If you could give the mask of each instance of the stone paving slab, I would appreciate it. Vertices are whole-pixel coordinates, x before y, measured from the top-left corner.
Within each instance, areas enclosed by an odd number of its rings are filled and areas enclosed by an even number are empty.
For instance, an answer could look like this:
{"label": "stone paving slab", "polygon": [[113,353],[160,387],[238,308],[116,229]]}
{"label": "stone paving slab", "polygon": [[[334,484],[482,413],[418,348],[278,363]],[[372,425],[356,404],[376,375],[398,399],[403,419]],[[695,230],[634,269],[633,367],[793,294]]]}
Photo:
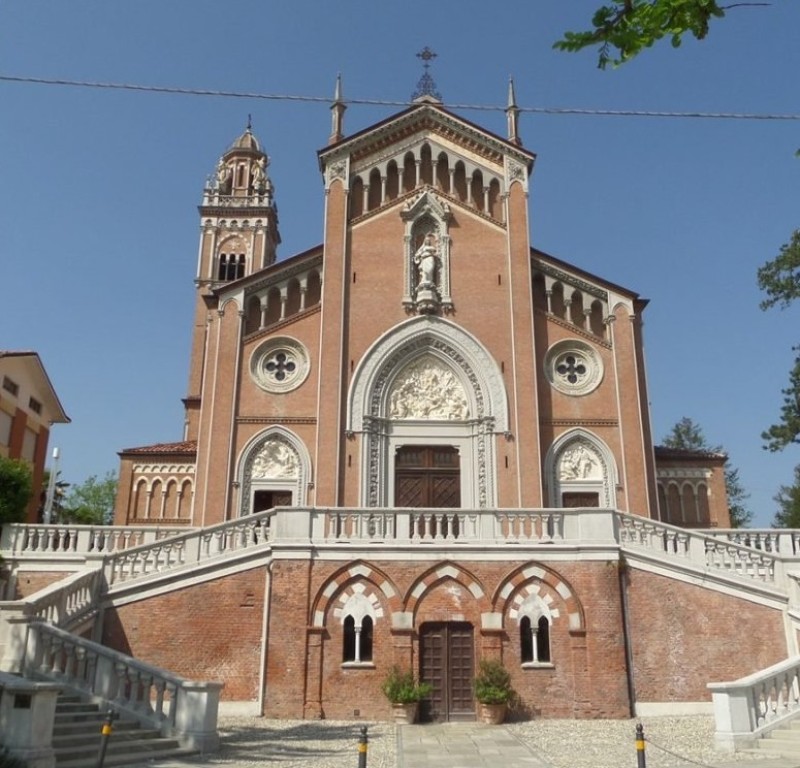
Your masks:
{"label": "stone paving slab", "polygon": [[[137,768],[315,768],[358,768],[358,742],[361,730],[366,724],[369,738],[367,768],[550,768],[637,768],[633,720],[542,720],[496,726],[469,723],[399,726],[389,723],[368,723],[348,721],[281,721],[255,717],[220,717],[221,748],[219,753],[140,763]],[[663,717],[643,719],[647,744],[647,768],[800,768],[800,760],[779,759],[762,753],[730,755],[713,749],[713,720],[709,717]]]}

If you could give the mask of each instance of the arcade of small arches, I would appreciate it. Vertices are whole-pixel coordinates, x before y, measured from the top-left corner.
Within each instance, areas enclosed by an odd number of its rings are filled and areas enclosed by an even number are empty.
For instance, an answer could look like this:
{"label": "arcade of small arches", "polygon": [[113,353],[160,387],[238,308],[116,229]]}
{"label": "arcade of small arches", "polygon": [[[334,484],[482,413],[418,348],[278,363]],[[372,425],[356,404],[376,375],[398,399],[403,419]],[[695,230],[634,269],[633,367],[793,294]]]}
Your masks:
{"label": "arcade of small arches", "polygon": [[683,479],[677,478],[669,479],[659,478],[657,482],[660,513],[661,520],[668,523],[685,527],[706,527],[710,525],[709,492],[707,482],[701,479]]}
{"label": "arcade of small arches", "polygon": [[535,272],[533,280],[534,306],[541,309],[583,331],[605,341],[607,334],[608,302],[541,272]]}
{"label": "arcade of small arches", "polygon": [[246,334],[253,333],[286,320],[293,316],[319,305],[321,298],[321,266],[316,266],[303,273],[276,282],[268,286],[258,289],[246,299]]}
{"label": "arcade of small arches", "polygon": [[430,186],[471,208],[501,222],[504,216],[501,195],[502,189],[501,178],[487,169],[425,142],[418,147],[407,151],[404,156],[387,160],[368,169],[354,173],[351,180],[350,209],[351,218],[356,218],[377,209],[422,186]]}
{"label": "arcade of small arches", "polygon": [[184,520],[189,522],[194,488],[192,478],[160,477],[149,479],[140,477],[135,483],[132,499],[133,519],[150,521],[157,520]]}
{"label": "arcade of small arches", "polygon": [[536,565],[519,567],[502,581],[491,605],[481,584],[464,569],[451,563],[444,563],[433,567],[417,579],[402,599],[399,590],[387,575],[361,561],[332,576],[320,587],[312,613],[314,626],[321,628],[341,625],[341,657],[343,666],[374,666],[374,632],[381,622],[390,621],[390,629],[405,632],[414,628],[416,614],[426,597],[445,582],[450,581],[473,596],[482,615],[483,629],[499,630],[505,628],[516,639],[512,646],[517,650],[521,667],[552,666],[551,630],[555,621],[566,615],[569,631],[583,631],[583,612],[570,587],[554,573]]}

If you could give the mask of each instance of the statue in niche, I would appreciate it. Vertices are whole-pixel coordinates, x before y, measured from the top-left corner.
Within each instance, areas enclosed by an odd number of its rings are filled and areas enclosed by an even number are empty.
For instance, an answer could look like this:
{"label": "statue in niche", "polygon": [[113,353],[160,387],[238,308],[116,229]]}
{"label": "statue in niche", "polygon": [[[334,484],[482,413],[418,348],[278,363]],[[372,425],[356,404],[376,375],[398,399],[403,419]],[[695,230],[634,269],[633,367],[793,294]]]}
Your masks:
{"label": "statue in niche", "polygon": [[418,288],[435,288],[437,268],[439,263],[438,246],[435,235],[431,232],[425,235],[422,245],[417,250],[414,256],[414,263],[418,271]]}
{"label": "statue in niche", "polygon": [[389,399],[390,417],[394,419],[463,420],[469,417],[468,405],[463,387],[452,371],[441,366],[434,360],[428,359],[410,365],[394,386]]}
{"label": "statue in niche", "polygon": [[217,191],[222,194],[227,194],[230,192],[232,176],[230,170],[221,157],[218,162],[215,174]]}
{"label": "statue in niche", "polygon": [[253,461],[251,473],[252,478],[264,479],[269,478],[293,478],[298,476],[299,466],[297,455],[287,444],[277,440],[273,440],[266,443]]}
{"label": "statue in niche", "polygon": [[563,452],[560,462],[560,480],[572,480],[595,479],[602,477],[600,463],[596,454],[583,443],[578,443]]}
{"label": "statue in niche", "polygon": [[254,192],[259,192],[264,189],[266,181],[266,174],[265,170],[266,166],[266,162],[264,157],[259,157],[255,164],[253,165],[251,174],[252,188]]}

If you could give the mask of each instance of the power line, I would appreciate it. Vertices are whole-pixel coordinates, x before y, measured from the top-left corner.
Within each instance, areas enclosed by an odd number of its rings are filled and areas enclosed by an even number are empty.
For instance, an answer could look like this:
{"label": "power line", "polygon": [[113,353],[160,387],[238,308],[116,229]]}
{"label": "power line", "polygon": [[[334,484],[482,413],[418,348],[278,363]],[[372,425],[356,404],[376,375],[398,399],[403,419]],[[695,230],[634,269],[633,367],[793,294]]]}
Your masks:
{"label": "power line", "polygon": [[[332,99],[327,97],[218,90],[89,81],[0,75],[0,81],[21,83],[145,92],[197,96],[331,104]],[[592,116],[712,119],[778,121],[800,121],[800,114],[753,113],[649,110],[623,110],[557,107],[519,107],[519,112],[537,114]],[[407,107],[414,103],[409,101],[377,99],[343,99],[344,104],[355,105]],[[443,103],[447,108],[474,111],[506,111],[506,106],[452,103]]]}

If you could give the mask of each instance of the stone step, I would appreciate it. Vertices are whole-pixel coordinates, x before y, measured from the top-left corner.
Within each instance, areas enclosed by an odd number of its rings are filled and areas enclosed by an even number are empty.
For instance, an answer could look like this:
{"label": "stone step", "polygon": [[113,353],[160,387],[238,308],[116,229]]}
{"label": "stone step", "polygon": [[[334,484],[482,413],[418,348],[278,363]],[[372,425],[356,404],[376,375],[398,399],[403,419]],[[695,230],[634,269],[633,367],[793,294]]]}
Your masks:
{"label": "stone step", "polygon": [[[86,701],[76,694],[63,694],[58,697],[53,732],[53,745],[56,761],[56,768],[96,768],[98,756],[102,740],[102,728],[107,718],[107,709]],[[183,749],[177,739],[162,736],[158,729],[142,727],[136,719],[120,719],[113,722],[111,734],[106,743],[104,766],[108,767],[129,765],[193,754],[194,750]]]}
{"label": "stone step", "polygon": [[81,701],[80,699],[73,700],[65,700],[60,698],[57,700],[56,713],[92,712],[96,713],[100,711],[98,705],[93,703]]}
{"label": "stone step", "polygon": [[[154,740],[150,744],[148,749],[143,751],[131,750],[120,752],[115,752],[108,749],[104,759],[104,768],[111,768],[115,766],[122,766],[160,760],[165,760],[189,756],[197,752],[179,747],[171,748],[162,748],[160,740]],[[95,750],[90,756],[67,759],[59,756],[56,757],[56,768],[96,768],[97,764],[98,750]]]}
{"label": "stone step", "polygon": [[[65,735],[70,735],[76,733],[95,734],[100,735],[104,718],[95,723],[84,721],[68,721],[54,725],[53,733],[54,737]],[[113,732],[134,730],[139,728],[139,721],[131,720],[116,720],[113,725]]]}
{"label": "stone step", "polygon": [[[95,749],[99,748],[101,740],[101,733],[88,733],[84,731],[55,735],[52,742],[55,749],[92,745]],[[156,729],[135,728],[119,730],[115,727],[109,739],[109,744],[149,739],[156,739],[161,737],[160,731]]]}
{"label": "stone step", "polygon": [[772,755],[779,755],[785,757],[800,759],[800,742],[792,739],[782,739],[773,735],[776,732],[773,732],[763,739],[757,741],[758,751]]}

